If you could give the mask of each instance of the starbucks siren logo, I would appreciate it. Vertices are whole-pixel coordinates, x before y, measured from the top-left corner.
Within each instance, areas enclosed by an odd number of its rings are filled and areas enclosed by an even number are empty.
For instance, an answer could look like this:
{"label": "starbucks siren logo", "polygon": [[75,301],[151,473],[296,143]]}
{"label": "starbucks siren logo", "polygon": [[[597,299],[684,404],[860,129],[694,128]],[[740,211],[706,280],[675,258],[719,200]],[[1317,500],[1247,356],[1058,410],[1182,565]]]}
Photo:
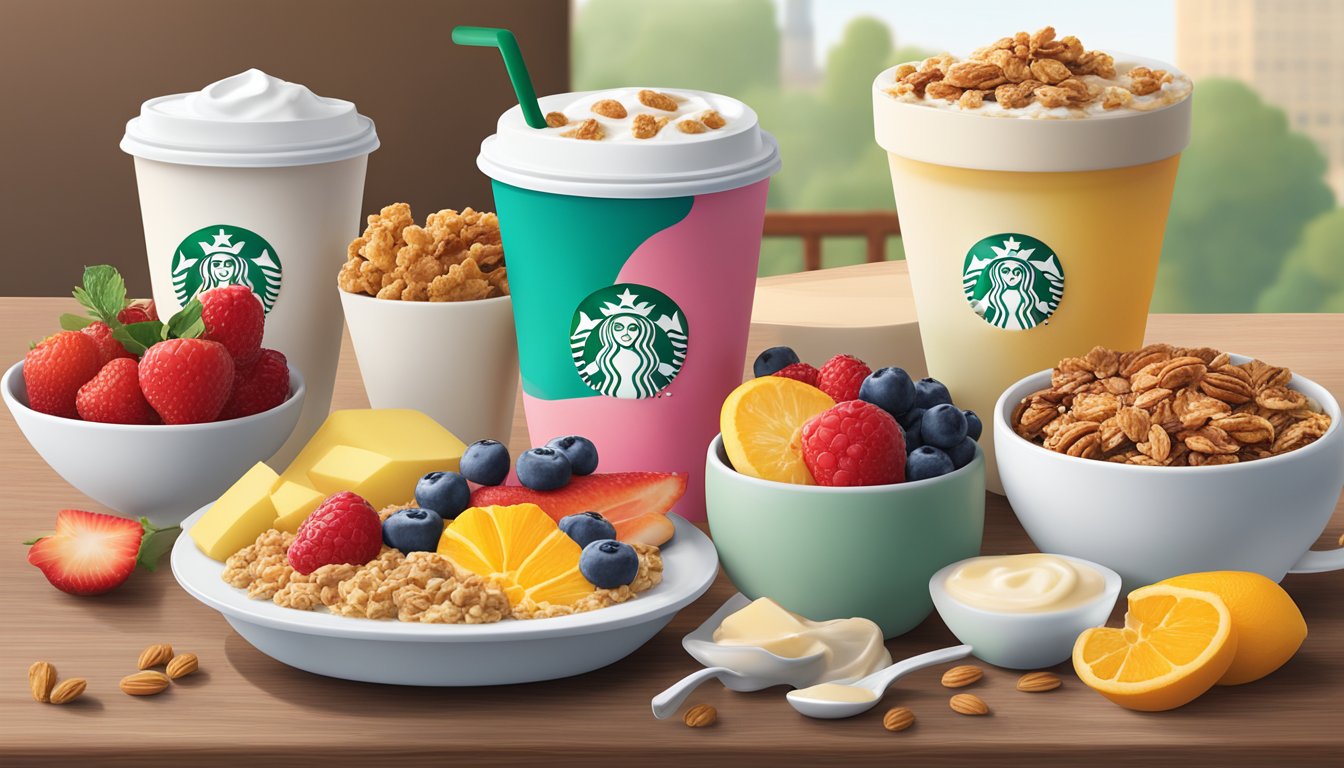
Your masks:
{"label": "starbucks siren logo", "polygon": [[634,284],[617,284],[597,290],[582,301],[574,312],[570,334],[572,356],[579,376],[589,387],[607,396],[629,399],[649,398],[659,394],[678,374],[686,357],[688,337],[686,320],[677,304],[664,294],[650,287]]}
{"label": "starbucks siren logo", "polygon": [[273,248],[259,235],[244,228],[228,225],[212,225],[191,233],[179,245],[173,260],[172,280],[175,297],[183,307],[200,292],[229,284],[245,285],[259,297],[267,313],[272,309],[280,291],[282,276],[281,263]]}
{"label": "starbucks siren logo", "polygon": [[1064,273],[1057,255],[1041,241],[1029,236],[1013,233],[1002,233],[979,240],[967,253],[963,269],[963,292],[976,314],[993,326],[1009,330],[1026,330],[1047,322],[1058,307],[1064,288]]}

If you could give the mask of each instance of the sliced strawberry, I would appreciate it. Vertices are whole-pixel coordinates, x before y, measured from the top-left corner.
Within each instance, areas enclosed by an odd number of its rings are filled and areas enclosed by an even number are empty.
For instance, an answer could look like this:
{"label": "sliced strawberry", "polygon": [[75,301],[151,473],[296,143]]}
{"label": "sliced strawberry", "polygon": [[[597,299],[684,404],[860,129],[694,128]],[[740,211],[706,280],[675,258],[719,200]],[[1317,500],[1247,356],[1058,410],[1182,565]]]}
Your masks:
{"label": "sliced strawberry", "polygon": [[76,595],[94,595],[106,592],[125,582],[135,568],[145,528],[141,522],[99,513],[67,509],[58,513],[55,534],[40,539],[29,548],[28,562],[41,570],[51,584],[62,591]]}
{"label": "sliced strawberry", "polygon": [[663,514],[647,514],[614,523],[616,535],[619,540],[631,543],[642,543],[659,546],[670,540],[675,532],[675,527],[672,521]]}
{"label": "sliced strawberry", "polygon": [[687,475],[676,473],[644,472],[624,472],[575,476],[566,487],[551,491],[536,491],[520,486],[482,486],[472,493],[472,506],[507,505],[534,503],[556,521],[568,515],[586,511],[596,511],[617,527],[619,539],[644,541],[644,538],[628,539],[622,533],[623,529],[630,535],[647,528],[652,533],[657,525],[643,519],[652,516],[663,517],[685,493],[687,486]]}

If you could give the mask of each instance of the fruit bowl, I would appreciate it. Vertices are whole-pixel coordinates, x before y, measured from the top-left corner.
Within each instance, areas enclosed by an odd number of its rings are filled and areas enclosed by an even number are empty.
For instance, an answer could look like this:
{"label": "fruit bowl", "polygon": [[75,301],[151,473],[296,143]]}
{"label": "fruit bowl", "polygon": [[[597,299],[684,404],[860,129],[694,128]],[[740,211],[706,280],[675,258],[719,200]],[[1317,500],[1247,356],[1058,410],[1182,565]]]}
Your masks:
{"label": "fruit bowl", "polygon": [[[357,681],[416,686],[475,686],[533,682],[582,674],[616,662],[638,649],[709,588],[716,576],[718,563],[714,546],[704,534],[684,519],[672,514],[677,534],[663,549],[664,581],[631,601],[589,612],[550,618],[471,625],[426,624],[344,617],[322,612],[298,611],[254,599],[220,579],[225,565],[202,554],[189,535],[177,538],[170,561],[175,578],[189,594],[222,614],[232,627],[255,648],[280,662],[316,674]],[[204,507],[182,523],[188,531],[205,511]]]}
{"label": "fruit bowl", "polygon": [[131,425],[96,423],[44,414],[28,408],[22,361],[11,366],[0,380],[0,393],[24,436],[51,468],[79,491],[117,513],[131,517],[147,516],[156,526],[176,525],[195,508],[216,498],[251,465],[269,458],[287,439],[297,423],[305,396],[304,379],[294,367],[289,367],[290,395],[282,404],[265,412],[226,421],[178,425]]}
{"label": "fruit bowl", "polygon": [[787,609],[816,621],[859,616],[876,622],[888,638],[905,633],[922,622],[934,609],[927,586],[932,575],[946,564],[979,554],[984,522],[984,455],[977,446],[975,458],[968,465],[942,476],[914,482],[872,486],[830,487],[773,482],[738,473],[728,460],[719,436],[709,446],[706,469],[706,499],[710,528],[726,574],[747,598],[770,597]]}
{"label": "fruit bowl", "polygon": [[[1339,404],[1326,388],[1295,374],[1287,386],[1302,393],[1333,420],[1327,432],[1315,442],[1287,453],[1244,463],[1213,466],[1141,466],[1074,457],[1048,450],[1018,435],[1009,424],[1015,407],[1024,397],[1050,385],[1050,369],[1023,378],[1002,393],[992,416],[999,471],[1010,505],[1031,539],[1041,551],[1077,557],[1104,565],[1121,574],[1125,591],[1184,573],[1221,570],[1256,571],[1278,582],[1289,572],[1317,572],[1344,568],[1344,550],[1308,551],[1331,519],[1344,484],[1344,441]],[[1233,364],[1247,363],[1251,358],[1231,355]]]}

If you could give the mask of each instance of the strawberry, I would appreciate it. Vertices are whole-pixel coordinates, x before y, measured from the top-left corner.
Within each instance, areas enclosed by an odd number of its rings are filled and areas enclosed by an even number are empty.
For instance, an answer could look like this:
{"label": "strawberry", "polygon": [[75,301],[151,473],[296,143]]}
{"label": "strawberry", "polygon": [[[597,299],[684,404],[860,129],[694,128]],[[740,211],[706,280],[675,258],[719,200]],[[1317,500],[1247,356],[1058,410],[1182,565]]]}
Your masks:
{"label": "strawberry", "polygon": [[128,324],[159,320],[154,301],[150,299],[137,299],[132,301],[123,309],[117,313],[117,320],[123,324]]}
{"label": "strawberry", "polygon": [[64,331],[46,339],[29,351],[25,357],[23,372],[29,407],[39,412],[70,418],[77,418],[76,397],[80,387],[96,376],[100,368],[100,357],[97,345],[91,337],[76,331]]}
{"label": "strawberry", "polygon": [[37,540],[29,549],[27,561],[41,570],[51,584],[62,591],[76,595],[92,595],[104,593],[125,582],[134,570],[145,530],[138,521],[103,514],[67,509],[58,513],[55,533]]}
{"label": "strawberry", "polygon": [[62,591],[76,595],[94,595],[106,592],[126,581],[138,564],[153,572],[161,556],[166,553],[180,531],[179,527],[157,528],[144,518],[137,521],[105,514],[68,509],[58,512],[55,533],[29,541],[28,562],[41,570],[51,584]]}
{"label": "strawberry", "polygon": [[819,486],[856,486],[892,484],[904,481],[906,452],[903,435],[895,418],[881,408],[865,401],[853,400],[839,403],[807,421],[801,431],[801,442],[805,464]]}
{"label": "strawberry", "polygon": [[264,330],[265,312],[260,300],[248,287],[240,285],[227,285],[199,293],[205,330],[201,337],[224,344],[238,365],[249,366],[258,356]]}
{"label": "strawberry", "polygon": [[105,323],[101,321],[96,321],[81,329],[81,332],[90,337],[98,348],[101,366],[105,366],[111,360],[121,358],[134,358],[133,354],[128,351],[113,335],[111,328]]}
{"label": "strawberry", "polygon": [[813,386],[817,386],[818,369],[811,365],[806,363],[799,362],[791,364],[778,371],[772,375],[793,379]]}
{"label": "strawberry", "polygon": [[137,361],[130,357],[121,357],[108,362],[94,378],[80,388],[76,397],[76,406],[79,417],[86,421],[122,424],[151,424],[159,422],[159,417],[146,400],[139,385]]}
{"label": "strawberry", "polygon": [[382,530],[380,518],[369,502],[353,492],[345,491],[330,496],[319,505],[300,526],[287,553],[288,562],[299,573],[307,575],[322,566],[332,564],[350,564],[363,565],[379,555],[382,545]]}
{"label": "strawberry", "polygon": [[215,421],[229,397],[233,385],[234,363],[226,348],[218,342],[194,338],[164,340],[148,348],[139,364],[138,376],[140,385],[146,399],[167,425]]}
{"label": "strawberry", "polygon": [[836,355],[824,364],[818,372],[816,386],[838,403],[858,399],[861,386],[864,380],[872,371],[864,362],[850,355]]}
{"label": "strawberry", "polygon": [[219,416],[220,420],[231,419],[263,412],[279,405],[285,401],[289,393],[289,373],[285,356],[276,350],[262,349],[256,361],[249,366],[235,368],[233,390]]}
{"label": "strawberry", "polygon": [[673,530],[664,516],[687,490],[686,474],[651,472],[622,472],[576,476],[564,487],[550,491],[535,491],[522,486],[489,486],[477,488],[471,496],[471,506],[508,505],[523,503],[535,503],[557,522],[563,517],[585,511],[596,511],[614,525],[620,540],[660,544],[671,538]]}

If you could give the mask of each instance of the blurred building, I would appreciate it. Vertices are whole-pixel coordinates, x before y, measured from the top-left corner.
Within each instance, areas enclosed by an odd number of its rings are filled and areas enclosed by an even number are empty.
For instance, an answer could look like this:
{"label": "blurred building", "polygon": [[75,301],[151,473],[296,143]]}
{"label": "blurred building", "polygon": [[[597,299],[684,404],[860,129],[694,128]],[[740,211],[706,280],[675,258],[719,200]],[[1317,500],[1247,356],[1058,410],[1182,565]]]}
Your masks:
{"label": "blurred building", "polygon": [[820,81],[820,73],[816,60],[815,33],[812,14],[813,10],[811,0],[784,0],[780,55],[780,81],[787,88],[810,88]]}
{"label": "blurred building", "polygon": [[1327,178],[1339,201],[1344,204],[1344,0],[1176,0],[1176,64],[1195,79],[1214,76],[1238,78],[1251,86],[1268,102],[1284,110],[1293,129],[1312,138],[1329,162]]}

